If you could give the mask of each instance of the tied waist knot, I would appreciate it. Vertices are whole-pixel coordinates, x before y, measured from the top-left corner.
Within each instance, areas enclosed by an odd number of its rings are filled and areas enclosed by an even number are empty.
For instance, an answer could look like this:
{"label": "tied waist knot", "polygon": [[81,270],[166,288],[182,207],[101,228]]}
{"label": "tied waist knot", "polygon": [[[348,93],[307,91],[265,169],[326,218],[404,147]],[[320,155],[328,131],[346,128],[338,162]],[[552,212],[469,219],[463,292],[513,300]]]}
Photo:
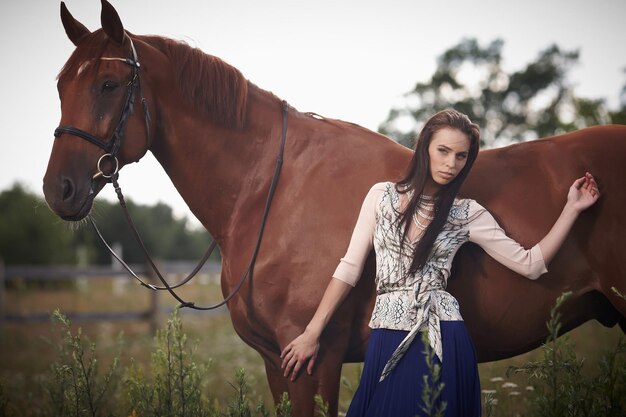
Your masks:
{"label": "tied waist knot", "polygon": [[399,361],[404,355],[420,330],[427,324],[428,330],[429,345],[432,347],[440,361],[442,361],[442,349],[440,323],[440,318],[437,309],[437,302],[441,293],[447,294],[440,279],[429,282],[421,282],[416,285],[414,289],[415,302],[417,310],[416,319],[416,324],[398,346],[385,366],[380,377],[381,382],[387,375],[393,371]]}

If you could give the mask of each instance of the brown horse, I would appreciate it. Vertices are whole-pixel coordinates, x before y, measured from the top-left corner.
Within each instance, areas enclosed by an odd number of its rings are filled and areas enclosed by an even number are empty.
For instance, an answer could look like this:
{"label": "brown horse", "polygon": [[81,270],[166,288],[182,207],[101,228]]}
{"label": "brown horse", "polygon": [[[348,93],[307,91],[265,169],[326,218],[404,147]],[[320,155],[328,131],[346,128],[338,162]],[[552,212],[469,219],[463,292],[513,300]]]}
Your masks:
{"label": "brown horse", "polygon": [[[218,241],[223,258],[221,282],[223,294],[230,294],[250,259],[272,175],[282,130],[281,100],[246,80],[239,71],[220,60],[179,42],[155,36],[139,36],[126,33],[115,9],[103,0],[102,29],[92,33],[74,19],[62,3],[61,16],[67,35],[77,47],[58,77],[62,111],[61,126],[73,126],[101,141],[107,149],[113,131],[121,125],[124,131],[118,157],[121,166],[140,159],[147,150],[153,153],[196,216]],[[489,208],[510,235],[528,247],[545,235],[564,203],[567,185],[587,170],[599,181],[603,197],[595,206],[582,214],[547,274],[534,282],[521,277],[488,258],[478,247],[467,244],[457,257],[449,289],[459,300],[481,362],[509,357],[536,347],[546,336],[545,322],[554,299],[563,291],[572,290],[573,296],[563,309],[564,331],[593,318],[610,327],[618,322],[626,331],[626,302],[611,294],[610,287],[626,290],[626,245],[623,237],[626,227],[624,179],[626,175],[626,127],[608,126],[583,130],[561,136],[482,152],[463,191]],[[293,402],[295,416],[312,416],[315,392],[328,399],[331,412],[336,415],[341,363],[362,361],[369,334],[368,323],[374,297],[374,258],[370,255],[361,279],[323,335],[319,360],[312,376],[304,374],[292,383],[281,376],[279,353],[287,343],[300,334],[314,312],[335,267],[346,248],[364,195],[374,182],[399,179],[410,158],[409,150],[382,136],[350,123],[316,117],[289,108],[285,160],[253,275],[228,305],[234,327],[242,339],[261,354],[274,398],[287,390]],[[107,181],[94,175],[97,162],[104,152],[67,129],[58,132],[44,180],[44,194],[51,209],[64,219],[79,220],[89,213],[93,199]],[[135,91],[133,113],[120,115],[130,90]],[[133,59],[132,44],[141,64],[140,68],[113,58]],[[105,159],[103,170],[110,171],[112,158]],[[136,71],[140,82],[127,84]],[[140,97],[151,117],[141,110]]]}

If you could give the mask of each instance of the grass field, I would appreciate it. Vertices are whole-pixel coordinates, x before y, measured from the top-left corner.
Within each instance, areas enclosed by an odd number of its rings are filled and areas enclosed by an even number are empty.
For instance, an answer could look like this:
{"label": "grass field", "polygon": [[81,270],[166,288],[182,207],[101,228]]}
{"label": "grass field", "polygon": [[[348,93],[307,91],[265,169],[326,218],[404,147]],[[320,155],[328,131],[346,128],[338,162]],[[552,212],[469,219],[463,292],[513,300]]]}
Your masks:
{"label": "grass field", "polygon": [[[254,391],[253,398],[262,398],[271,405],[271,397],[266,383],[263,364],[258,354],[240,340],[234,331],[228,315],[189,314],[183,311],[181,315],[184,331],[197,347],[194,354],[194,362],[211,365],[205,375],[207,391],[220,402],[225,402],[235,394],[229,381],[233,381],[237,368],[245,368]],[[60,329],[50,323],[16,324],[6,323],[0,333],[0,380],[4,386],[4,396],[25,417],[40,408],[45,396],[41,383],[56,355],[55,345],[60,339]],[[50,312],[57,307],[64,313],[85,311],[147,309],[149,297],[148,291],[134,284],[124,287],[121,295],[112,295],[112,280],[94,280],[84,289],[69,288],[43,291],[21,288],[19,284],[6,294],[6,311],[14,313]],[[81,327],[84,334],[95,343],[103,371],[118,352],[118,335],[123,334],[123,344],[120,357],[122,369],[134,362],[147,368],[154,348],[154,340],[147,322],[116,322],[74,323],[73,328]],[[527,407],[530,384],[526,375],[505,376],[509,366],[519,366],[542,357],[542,352],[538,349],[513,358],[479,365],[482,390],[492,391],[498,403],[493,414],[498,416],[523,415]],[[595,322],[589,322],[568,334],[576,345],[576,352],[579,357],[584,357],[590,372],[603,353],[614,348],[622,334],[619,328],[605,328]],[[222,298],[217,284],[193,284],[180,293],[199,304],[214,302]],[[340,410],[346,410],[358,381],[360,364],[347,364],[343,370],[344,382],[340,396]],[[166,293],[161,296],[161,307],[176,305]],[[165,314],[161,319],[162,324],[168,318]]]}

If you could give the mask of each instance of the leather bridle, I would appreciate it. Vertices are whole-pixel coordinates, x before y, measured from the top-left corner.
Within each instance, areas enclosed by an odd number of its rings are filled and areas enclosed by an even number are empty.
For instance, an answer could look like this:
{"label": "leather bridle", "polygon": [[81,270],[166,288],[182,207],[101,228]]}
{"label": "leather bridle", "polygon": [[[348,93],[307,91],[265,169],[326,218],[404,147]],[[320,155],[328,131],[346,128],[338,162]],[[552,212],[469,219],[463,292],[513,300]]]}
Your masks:
{"label": "leather bridle", "polygon": [[[176,285],[169,285],[151,257],[130,215],[122,192],[118,182],[119,174],[119,163],[117,156],[121,148],[128,118],[133,110],[136,89],[140,93],[143,107],[146,135],[146,147],[144,152],[137,160],[141,159],[147,152],[150,146],[150,118],[147,102],[141,94],[139,78],[140,65],[132,39],[127,35],[131,45],[132,58],[102,57],[102,60],[113,60],[123,62],[131,66],[132,70],[131,78],[127,85],[125,100],[118,122],[107,142],[83,130],[70,126],[60,126],[55,129],[54,134],[55,138],[59,138],[62,134],[68,134],[76,136],[93,144],[104,150],[104,154],[99,158],[96,164],[97,173],[92,177],[92,193],[94,189],[95,180],[101,177],[106,178],[113,185],[126,219],[149,264],[163,285],[162,287],[147,283],[140,278],[130,267],[111,247],[106,241],[97,226],[93,218],[89,214],[88,218],[98,236],[114,258],[143,286],[152,290],[166,290],[180,303],[180,307],[187,307],[198,310],[211,310],[223,306],[239,291],[248,276],[251,280],[271,204],[279,178],[283,160],[284,149],[286,141],[288,104],[282,100],[282,127],[281,140],[278,152],[274,174],[270,186],[255,247],[247,268],[234,289],[224,300],[216,304],[204,307],[197,306],[192,302],[184,301],[174,290],[190,281],[197,274],[208,259],[216,246],[216,242],[213,238],[203,257],[195,268],[186,278]],[[111,159],[112,169],[106,173],[102,170],[102,162]]]}
{"label": "leather bridle", "polygon": [[[141,88],[139,80],[139,73],[140,65],[135,47],[131,38],[127,35],[130,45],[132,54],[132,58],[104,57],[100,58],[101,60],[112,61],[120,61],[128,65],[132,68],[132,74],[127,86],[124,104],[119,117],[118,122],[109,139],[105,141],[90,133],[78,128],[71,126],[60,126],[55,129],[54,133],[55,139],[65,133],[79,137],[97,146],[105,151],[96,164],[97,172],[92,178],[94,180],[100,177],[110,179],[117,174],[119,167],[119,163],[117,156],[122,145],[122,142],[128,119],[133,110],[135,97],[135,90],[139,91],[144,112],[144,117],[146,137],[146,145],[145,150],[142,155],[137,158],[137,161],[146,154],[150,146],[150,116],[146,99],[141,94]],[[109,173],[105,173],[102,169],[101,165],[106,159],[110,159],[113,167]]]}

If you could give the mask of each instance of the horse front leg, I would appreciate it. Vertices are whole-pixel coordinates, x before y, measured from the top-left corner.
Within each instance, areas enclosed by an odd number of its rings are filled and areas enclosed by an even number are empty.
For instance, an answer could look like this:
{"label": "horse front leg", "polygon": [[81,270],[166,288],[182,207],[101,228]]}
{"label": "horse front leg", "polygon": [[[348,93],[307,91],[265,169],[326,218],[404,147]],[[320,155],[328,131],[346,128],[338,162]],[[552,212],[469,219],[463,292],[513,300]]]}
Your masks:
{"label": "horse front leg", "polygon": [[[315,378],[314,382],[316,385],[316,394],[320,395],[322,400],[328,404],[328,408],[329,416],[338,416],[338,408],[340,384],[343,357],[343,353],[340,357],[325,357],[322,362],[317,365],[311,377]],[[294,416],[300,415],[294,412]]]}
{"label": "horse front leg", "polygon": [[294,382],[283,376],[284,371],[280,367],[282,360],[278,355],[271,359],[264,356],[267,379],[276,405],[278,405],[283,393],[287,391],[292,407],[292,416],[315,417],[315,396],[319,395],[327,403],[330,416],[337,416],[338,406],[339,387],[342,364],[341,358],[331,357],[326,357],[316,365],[312,375],[307,375],[306,370],[302,370]]}

